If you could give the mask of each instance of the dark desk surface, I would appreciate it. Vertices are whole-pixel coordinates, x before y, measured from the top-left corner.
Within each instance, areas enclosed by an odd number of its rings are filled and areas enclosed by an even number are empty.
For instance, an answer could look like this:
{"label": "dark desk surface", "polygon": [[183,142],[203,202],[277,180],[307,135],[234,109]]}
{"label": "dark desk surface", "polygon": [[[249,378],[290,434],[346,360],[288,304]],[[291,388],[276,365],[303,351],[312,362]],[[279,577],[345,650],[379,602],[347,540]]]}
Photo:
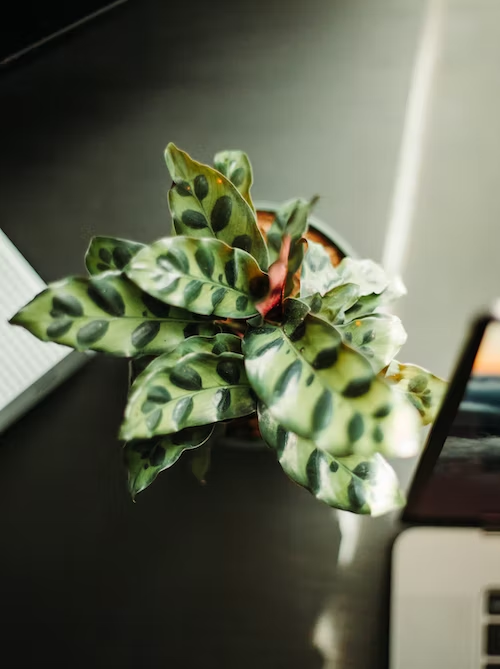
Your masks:
{"label": "dark desk surface", "polygon": [[[125,400],[127,371],[122,361],[97,358],[0,439],[0,536],[0,599],[4,611],[1,636],[10,667],[134,667],[303,669],[329,667],[377,669],[386,665],[387,550],[395,525],[390,518],[372,520],[338,515],[289,482],[268,452],[216,451],[208,486],[198,487],[181,462],[132,503],[128,497],[116,434]],[[161,152],[169,139],[205,161],[219,148],[244,148],[251,155],[256,173],[255,198],[274,200],[317,193],[324,195],[317,212],[364,253],[379,257],[421,4],[407,2],[405,11],[394,12],[395,3],[381,0],[375,12],[370,3],[310,0],[306,3],[170,3],[161,0],[131,3],[0,76],[0,224],[47,281],[83,271],[83,252],[95,232],[151,241],[169,228],[165,197],[169,181]]]}

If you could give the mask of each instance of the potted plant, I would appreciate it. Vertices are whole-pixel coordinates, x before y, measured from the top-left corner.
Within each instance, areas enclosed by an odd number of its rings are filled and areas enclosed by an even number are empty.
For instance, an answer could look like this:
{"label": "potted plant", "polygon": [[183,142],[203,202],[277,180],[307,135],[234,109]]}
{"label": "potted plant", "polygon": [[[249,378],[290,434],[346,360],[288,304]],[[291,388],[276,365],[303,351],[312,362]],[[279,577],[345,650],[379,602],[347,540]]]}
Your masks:
{"label": "potted plant", "polygon": [[164,154],[173,182],[168,194],[174,234],[148,245],[107,237],[92,238],[86,257],[87,277],[70,277],[51,285],[12,318],[11,323],[25,327],[38,338],[70,346],[80,351],[93,350],[131,359],[131,386],[121,430],[131,496],[145,489],[161,471],[173,465],[185,451],[190,451],[192,469],[201,480],[207,472],[211,448],[229,420],[255,417],[263,440],[273,449],[286,475],[331,506],[358,513],[381,514],[403,503],[396,476],[386,459],[417,453],[421,426],[432,422],[444,392],[444,382],[420,367],[400,364],[394,358],[407,336],[398,317],[387,313],[387,306],[405,291],[397,282],[391,282],[375,262],[351,258],[340,245],[329,244],[323,230],[307,231],[314,200],[293,199],[277,209],[264,208],[257,214],[251,197],[252,171],[247,155],[236,150],[218,153],[212,167],[195,161],[171,143]]}

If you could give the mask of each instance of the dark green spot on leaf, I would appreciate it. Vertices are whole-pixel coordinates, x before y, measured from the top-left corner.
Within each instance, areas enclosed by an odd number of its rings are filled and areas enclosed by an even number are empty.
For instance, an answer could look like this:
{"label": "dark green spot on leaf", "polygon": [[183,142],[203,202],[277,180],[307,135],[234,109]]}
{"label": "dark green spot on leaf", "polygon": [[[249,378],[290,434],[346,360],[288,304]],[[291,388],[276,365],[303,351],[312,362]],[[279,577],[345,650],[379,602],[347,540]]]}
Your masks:
{"label": "dark green spot on leaf", "polygon": [[157,385],[149,387],[147,394],[147,399],[152,402],[163,404],[167,403],[171,398],[169,391],[165,387]]}
{"label": "dark green spot on leaf", "polygon": [[98,255],[99,257],[103,262],[104,263],[109,266],[112,260],[112,255],[108,248],[102,247],[99,250]]}
{"label": "dark green spot on leaf", "polygon": [[226,289],[222,287],[215,289],[211,295],[211,300],[213,308],[215,309],[222,300],[223,300],[226,293]]}
{"label": "dark green spot on leaf", "polygon": [[131,341],[133,346],[138,349],[142,349],[152,342],[158,334],[161,326],[158,321],[145,321],[138,326],[131,334]]}
{"label": "dark green spot on leaf", "polygon": [[312,493],[316,495],[318,493],[321,486],[320,471],[321,454],[319,450],[315,449],[310,455],[307,461],[306,468],[306,473],[308,484],[308,486]]}
{"label": "dark green spot on leaf", "polygon": [[217,233],[226,228],[230,221],[232,210],[232,199],[227,195],[221,195],[216,201],[211,213],[211,225],[214,232]]}
{"label": "dark green spot on leaf", "polygon": [[296,342],[303,338],[306,333],[306,325],[305,321],[302,321],[291,333],[289,336],[290,341],[292,342]]}
{"label": "dark green spot on leaf", "polygon": [[331,393],[325,389],[317,401],[312,414],[312,427],[314,432],[318,432],[322,430],[330,423],[333,412],[333,407]]}
{"label": "dark green spot on leaf", "polygon": [[363,485],[362,481],[357,478],[353,477],[349,483],[347,492],[350,504],[353,511],[358,511],[365,505],[366,501],[366,496]]}
{"label": "dark green spot on leaf", "polygon": [[249,300],[247,296],[243,295],[242,295],[237,298],[236,303],[236,309],[241,312],[243,312],[247,310]]}
{"label": "dark green spot on leaf", "polygon": [[344,397],[349,398],[357,398],[362,396],[368,393],[371,387],[372,381],[371,377],[366,379],[355,379],[350,382],[346,387],[342,393]]}
{"label": "dark green spot on leaf", "polygon": [[188,364],[180,362],[170,371],[169,378],[171,383],[180,388],[191,391],[196,391],[202,389],[202,380],[198,372]]}
{"label": "dark green spot on leaf", "polygon": [[252,354],[251,358],[258,358],[262,356],[272,349],[276,351],[280,350],[284,342],[283,337],[279,337],[269,342],[268,342],[259,348]]}
{"label": "dark green spot on leaf", "polygon": [[195,253],[195,259],[201,271],[207,278],[211,278],[213,274],[215,261],[214,256],[212,252],[208,247],[204,245],[200,245],[197,249]]}
{"label": "dark green spot on leaf", "polygon": [[187,197],[192,196],[192,192],[191,187],[189,183],[185,181],[179,181],[175,186],[175,191],[180,195],[183,197]]}
{"label": "dark green spot on leaf", "polygon": [[232,173],[231,171],[230,180],[234,185],[234,186],[239,187],[243,183],[245,176],[245,171],[243,167],[237,167]]}
{"label": "dark green spot on leaf", "polygon": [[237,270],[235,260],[235,258],[233,257],[225,263],[224,271],[226,280],[229,285],[234,288],[236,283],[237,277]]}
{"label": "dark green spot on leaf", "polygon": [[249,290],[250,294],[253,298],[257,300],[263,298],[269,291],[269,279],[267,275],[263,275],[261,276],[257,276],[252,278],[249,283]]}
{"label": "dark green spot on leaf", "polygon": [[241,367],[238,361],[234,360],[221,360],[217,365],[216,369],[218,374],[225,382],[231,385],[237,384],[239,380],[241,372]]}
{"label": "dark green spot on leaf", "polygon": [[194,279],[187,284],[184,290],[184,297],[185,301],[189,304],[191,302],[195,301],[199,296],[204,285],[202,281]]}
{"label": "dark green spot on leaf", "polygon": [[218,417],[221,418],[225,415],[230,406],[231,402],[231,394],[229,388],[222,388],[216,392],[215,397],[215,401],[217,412]]}
{"label": "dark green spot on leaf", "polygon": [[328,368],[332,366],[337,362],[338,358],[338,347],[331,347],[319,351],[311,365],[315,368],[319,370]]}
{"label": "dark green spot on leaf", "polygon": [[162,410],[158,408],[151,413],[146,417],[145,422],[147,427],[150,432],[154,431],[159,424],[162,418]]}
{"label": "dark green spot on leaf", "polygon": [[387,404],[382,406],[373,413],[374,418],[379,419],[381,419],[386,417],[391,413],[392,407],[390,404]]}
{"label": "dark green spot on leaf", "polygon": [[198,211],[192,210],[186,210],[181,214],[181,219],[184,225],[189,228],[195,230],[199,230],[208,227],[208,223],[204,215]]}
{"label": "dark green spot on leaf", "polygon": [[172,247],[164,254],[159,255],[156,260],[157,263],[160,267],[168,272],[187,274],[189,271],[189,261],[186,254],[179,248]]}
{"label": "dark green spot on leaf", "polygon": [[351,442],[355,442],[359,440],[362,436],[364,432],[364,421],[362,415],[356,412],[349,422],[348,427],[348,437]]}
{"label": "dark green spot on leaf", "polygon": [[311,312],[314,314],[314,313],[318,313],[321,309],[323,300],[320,294],[316,293],[313,297],[310,303]]}
{"label": "dark green spot on leaf", "polygon": [[281,397],[285,394],[292,383],[300,378],[302,368],[302,364],[301,360],[296,360],[288,366],[280,376],[275,384],[273,393],[275,398],[277,399]]}
{"label": "dark green spot on leaf", "polygon": [[71,319],[67,317],[63,317],[57,319],[48,326],[46,331],[47,337],[52,339],[56,339],[66,334],[70,329],[73,323]]}
{"label": "dark green spot on leaf", "polygon": [[369,480],[373,478],[374,473],[374,469],[373,465],[369,462],[365,461],[358,464],[353,470],[353,475],[358,477],[364,480]]}
{"label": "dark green spot on leaf", "polygon": [[77,343],[81,346],[89,346],[100,340],[106,333],[110,322],[102,320],[94,320],[80,328],[77,334]]}
{"label": "dark green spot on leaf", "polygon": [[427,376],[420,374],[416,376],[409,382],[408,389],[409,392],[419,394],[423,392],[426,388],[428,383]]}
{"label": "dark green spot on leaf", "polygon": [[125,313],[125,304],[121,295],[115,287],[111,283],[105,279],[93,280],[88,287],[88,295],[99,308],[111,315],[117,317],[122,317]]}
{"label": "dark green spot on leaf", "polygon": [[83,316],[83,308],[79,300],[75,297],[71,295],[57,295],[53,297],[52,304],[51,316],[56,317],[64,315],[75,317],[79,317]]}
{"label": "dark green spot on leaf", "polygon": [[252,244],[252,240],[250,236],[245,234],[235,237],[232,243],[232,247],[241,249],[249,253],[251,252]]}
{"label": "dark green spot on leaf", "polygon": [[116,267],[121,270],[129,263],[133,256],[133,251],[128,247],[123,245],[119,245],[114,247],[113,252],[113,260]]}
{"label": "dark green spot on leaf", "polygon": [[187,419],[191,413],[194,405],[192,397],[186,396],[179,399],[173,411],[172,415],[174,422],[178,425],[182,425]]}
{"label": "dark green spot on leaf", "polygon": [[209,187],[208,182],[205,175],[201,174],[196,176],[194,180],[194,186],[196,197],[201,201],[208,195]]}
{"label": "dark green spot on leaf", "polygon": [[169,317],[170,309],[170,305],[164,303],[156,299],[147,293],[143,293],[141,297],[143,303],[147,308],[155,317],[165,319]]}

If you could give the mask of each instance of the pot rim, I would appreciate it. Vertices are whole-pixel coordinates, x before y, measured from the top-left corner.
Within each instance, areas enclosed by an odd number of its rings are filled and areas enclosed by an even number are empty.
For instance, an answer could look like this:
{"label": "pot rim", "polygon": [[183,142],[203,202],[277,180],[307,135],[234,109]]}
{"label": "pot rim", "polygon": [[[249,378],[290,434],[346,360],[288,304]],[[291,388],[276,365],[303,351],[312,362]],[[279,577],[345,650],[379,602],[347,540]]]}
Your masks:
{"label": "pot rim", "polygon": [[[339,250],[344,256],[348,256],[356,259],[359,257],[352,247],[340,234],[333,230],[322,220],[311,214],[308,218],[310,225],[330,240]],[[276,213],[281,206],[275,202],[258,200],[254,204],[256,211],[260,211],[264,213]]]}

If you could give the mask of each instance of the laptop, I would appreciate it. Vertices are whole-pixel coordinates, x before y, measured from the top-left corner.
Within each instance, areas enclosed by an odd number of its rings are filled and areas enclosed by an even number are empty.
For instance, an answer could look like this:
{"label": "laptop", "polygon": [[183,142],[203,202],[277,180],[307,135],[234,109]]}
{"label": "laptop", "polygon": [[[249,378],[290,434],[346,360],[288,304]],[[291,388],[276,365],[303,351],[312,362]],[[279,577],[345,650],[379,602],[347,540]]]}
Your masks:
{"label": "laptop", "polygon": [[432,429],[412,483],[402,520],[407,524],[394,543],[392,558],[391,589],[390,669],[483,669],[500,668],[500,309],[482,317],[474,323],[440,412]]}

